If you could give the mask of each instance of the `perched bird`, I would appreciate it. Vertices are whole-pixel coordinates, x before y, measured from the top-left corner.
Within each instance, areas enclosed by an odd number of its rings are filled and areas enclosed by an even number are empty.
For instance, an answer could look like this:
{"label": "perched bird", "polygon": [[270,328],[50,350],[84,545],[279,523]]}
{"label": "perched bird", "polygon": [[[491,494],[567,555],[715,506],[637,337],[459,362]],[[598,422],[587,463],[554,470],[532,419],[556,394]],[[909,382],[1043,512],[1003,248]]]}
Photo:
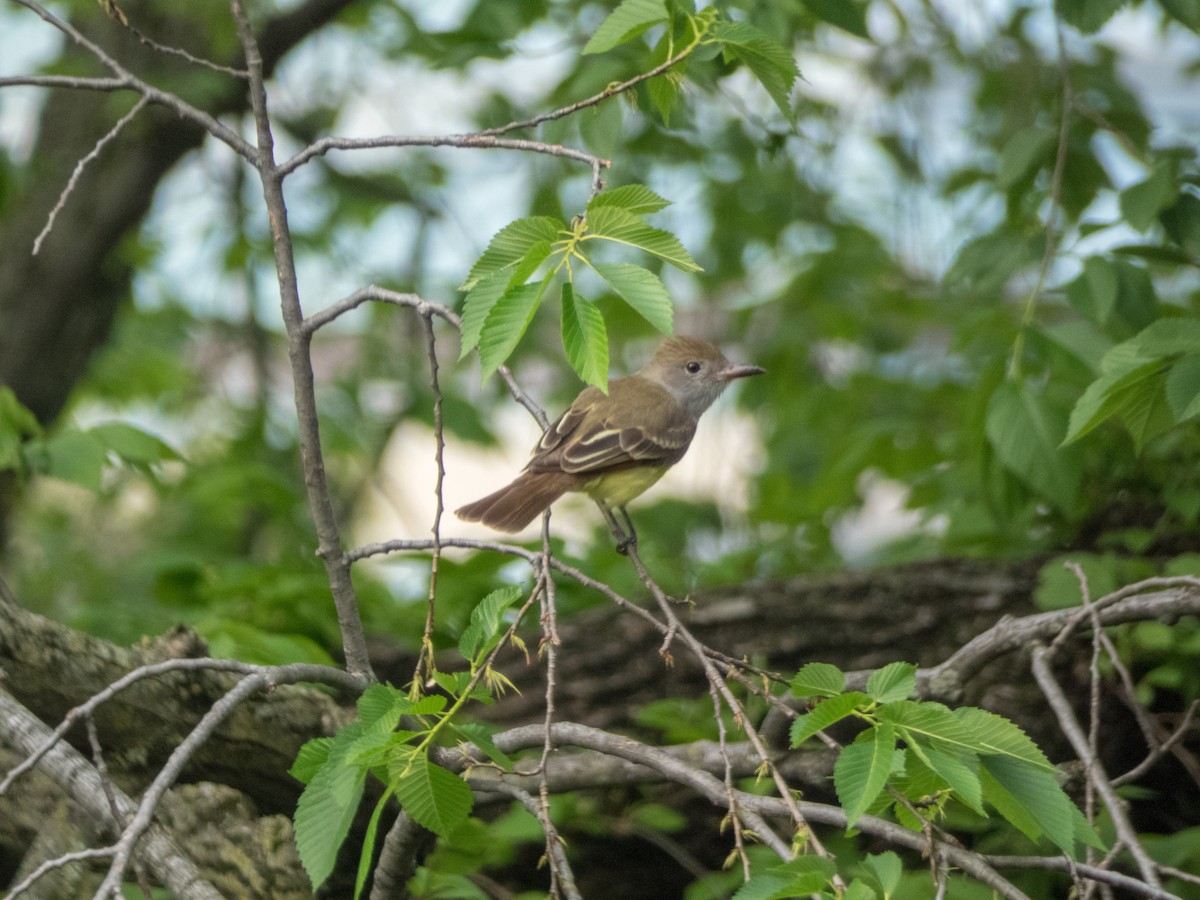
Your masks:
{"label": "perched bird", "polygon": [[[663,341],[651,361],[634,375],[610,381],[608,394],[591,385],[583,390],[562,416],[545,432],[523,472],[508,486],[455,511],[462,521],[481,522],[502,532],[520,531],[566,492],[584,491],[598,503],[623,552],[637,538],[624,506],[649,488],[683,457],[694,436],[698,420],[732,380],[765,372],[757,366],[732,364],[715,345],[696,338],[678,337]],[[616,521],[612,510],[621,511],[625,528]]]}

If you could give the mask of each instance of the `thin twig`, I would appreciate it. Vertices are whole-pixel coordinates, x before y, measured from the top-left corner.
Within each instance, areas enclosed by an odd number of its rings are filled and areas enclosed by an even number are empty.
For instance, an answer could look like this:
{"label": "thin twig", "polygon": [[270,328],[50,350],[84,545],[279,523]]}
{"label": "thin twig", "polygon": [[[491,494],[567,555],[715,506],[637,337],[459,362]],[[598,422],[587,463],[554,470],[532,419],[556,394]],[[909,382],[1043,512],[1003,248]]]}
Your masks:
{"label": "thin twig", "polygon": [[433,523],[431,527],[433,542],[431,553],[428,601],[420,651],[413,677],[413,690],[418,691],[427,674],[435,670],[433,635],[435,619],[438,571],[441,554],[441,521],[444,510],[443,487],[445,477],[444,454],[445,443],[443,429],[442,396],[439,383],[435,335],[431,312],[421,316],[425,334],[427,355],[429,360],[431,389],[433,394],[433,427],[435,439],[435,510]]}
{"label": "thin twig", "polygon": [[557,156],[585,163],[597,170],[610,168],[612,161],[590,153],[561,145],[523,139],[503,138],[477,133],[446,135],[389,135],[367,138],[350,138],[330,136],[317,140],[277,167],[280,176],[285,177],[313,159],[335,150],[358,150],[409,147],[445,147],[465,149],[503,149]]}
{"label": "thin twig", "polygon": [[90,152],[77,162],[67,184],[61,193],[42,230],[33,241],[32,254],[37,255],[45,238],[51,231],[58,214],[75,188],[86,166],[99,156],[100,151],[119,134],[148,103],[149,99],[144,94],[127,113],[119,119],[109,131],[99,139]]}
{"label": "thin twig", "polygon": [[1127,815],[1124,803],[1116,794],[1100,760],[1092,754],[1087,738],[1077,720],[1069,702],[1051,671],[1049,663],[1051,654],[1045,645],[1034,646],[1032,654],[1032,670],[1039,687],[1046,698],[1064,734],[1085,766],[1088,780],[1093,783],[1109,812],[1117,836],[1128,848],[1135,860],[1143,880],[1155,888],[1161,888],[1154,862],[1145,851]]}
{"label": "thin twig", "polygon": [[1046,241],[1037,279],[1024,304],[1021,321],[1013,346],[1009,369],[1009,377],[1013,379],[1019,378],[1025,333],[1033,321],[1035,311],[1056,252],[1060,231],[1056,219],[1061,208],[1062,189],[1070,130],[1073,96],[1062,24],[1055,14],[1059,72],[1062,88],[1062,105],[1055,162],[1051,180],[1050,203],[1045,231]]}

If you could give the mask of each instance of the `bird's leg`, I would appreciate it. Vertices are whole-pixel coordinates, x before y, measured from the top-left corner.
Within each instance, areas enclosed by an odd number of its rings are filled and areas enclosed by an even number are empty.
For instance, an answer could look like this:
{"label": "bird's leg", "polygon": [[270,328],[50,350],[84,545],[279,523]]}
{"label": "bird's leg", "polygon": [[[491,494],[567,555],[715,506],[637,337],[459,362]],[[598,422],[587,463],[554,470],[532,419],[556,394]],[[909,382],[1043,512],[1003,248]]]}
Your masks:
{"label": "bird's leg", "polygon": [[595,500],[610,528],[611,533],[617,542],[616,550],[623,555],[627,555],[630,546],[636,544],[636,535],[627,513],[623,507],[619,507],[628,527],[628,533],[618,520],[611,507],[599,498]]}
{"label": "bird's leg", "polygon": [[627,535],[623,545],[618,547],[618,551],[627,556],[629,548],[637,546],[637,535],[635,527],[631,519],[625,506],[619,506],[618,510],[625,526],[625,534]]}

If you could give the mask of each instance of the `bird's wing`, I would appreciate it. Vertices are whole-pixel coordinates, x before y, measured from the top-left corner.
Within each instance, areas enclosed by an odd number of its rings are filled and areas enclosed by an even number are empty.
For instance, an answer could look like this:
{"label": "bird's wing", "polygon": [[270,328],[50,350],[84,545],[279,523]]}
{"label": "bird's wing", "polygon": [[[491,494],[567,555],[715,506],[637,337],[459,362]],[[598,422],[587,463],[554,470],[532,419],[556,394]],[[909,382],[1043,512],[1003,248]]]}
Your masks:
{"label": "bird's wing", "polygon": [[574,474],[590,474],[638,464],[671,466],[683,456],[695,433],[696,421],[667,391],[660,389],[647,391],[645,384],[639,385],[636,405],[630,402],[628,379],[612,381],[608,396],[594,387],[586,388],[567,411],[547,431],[535,451],[529,467],[532,471],[554,469]]}

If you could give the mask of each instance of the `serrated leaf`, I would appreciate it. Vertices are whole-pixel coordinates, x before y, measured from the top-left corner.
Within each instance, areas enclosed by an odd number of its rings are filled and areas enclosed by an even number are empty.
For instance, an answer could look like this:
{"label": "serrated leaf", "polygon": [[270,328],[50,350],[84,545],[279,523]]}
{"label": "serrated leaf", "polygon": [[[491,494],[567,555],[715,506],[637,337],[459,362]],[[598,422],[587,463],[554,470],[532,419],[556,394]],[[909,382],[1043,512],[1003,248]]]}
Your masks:
{"label": "serrated leaf", "polygon": [[1133,437],[1137,451],[1154,433],[1154,414],[1156,404],[1161,403],[1165,407],[1165,381],[1169,364],[1161,359],[1145,362],[1125,371],[1106,374],[1089,385],[1072,410],[1064,445],[1074,442],[1111,417],[1121,416]]}
{"label": "serrated leaf", "polygon": [[302,863],[315,891],[333,871],[339,849],[346,837],[360,801],[365,781],[365,772],[338,764],[331,758],[307,785],[300,797],[294,818],[295,842]]}
{"label": "serrated leaf", "polygon": [[364,731],[392,731],[399,722],[401,701],[407,701],[407,697],[391,685],[383,684],[374,684],[369,686],[357,700],[357,708]]}
{"label": "serrated leaf", "polygon": [[666,200],[644,185],[632,184],[603,191],[591,200],[588,206],[589,214],[592,210],[608,207],[622,209],[635,215],[641,216],[660,211],[670,205],[670,201]]}
{"label": "serrated leaf", "polygon": [[481,659],[498,641],[501,635],[500,623],[504,612],[522,596],[522,589],[514,584],[494,590],[482,599],[471,612],[469,623],[460,636],[459,651],[465,659],[477,664]]}
{"label": "serrated leaf", "polygon": [[1069,512],[1074,506],[1082,476],[1082,468],[1077,453],[1063,451],[1063,438],[1067,424],[1067,417],[1048,402],[1038,388],[1029,382],[1005,381],[997,387],[988,404],[986,427],[987,437],[999,460],[1011,472],[1041,495],[1052,501],[1059,509]]}
{"label": "serrated leaf", "polygon": [[796,117],[790,101],[791,90],[799,73],[794,57],[778,41],[751,25],[741,22],[735,23],[724,21],[712,29],[712,37],[722,45],[727,54],[743,62],[761,84],[790,122]]}
{"label": "serrated leaf", "polygon": [[654,255],[685,272],[702,271],[700,267],[682,246],[677,237],[669,232],[645,224],[640,217],[625,210],[609,206],[603,206],[590,211],[588,217],[588,230],[583,239],[601,239],[632,247]]}
{"label": "serrated leaf", "polygon": [[534,245],[514,266],[486,275],[470,291],[464,301],[464,309],[460,329],[460,360],[464,358],[478,343],[488,317],[499,300],[519,285],[523,285],[535,273],[551,252],[550,242],[543,241]]}
{"label": "serrated leaf", "polygon": [[392,796],[393,791],[389,788],[380,797],[375,806],[364,834],[362,847],[356,877],[354,896],[354,900],[359,900],[366,885],[374,855],[375,844],[379,820],[384,809]]}
{"label": "serrated leaf", "polygon": [[322,737],[309,740],[301,746],[289,771],[290,776],[304,783],[309,783],[327,760],[335,739],[331,737]]}
{"label": "serrated leaf", "polygon": [[416,759],[406,775],[394,784],[397,799],[407,814],[418,824],[440,836],[446,836],[467,818],[473,805],[473,792],[462,778],[422,757]]}
{"label": "serrated leaf", "polygon": [[1179,354],[1189,354],[1200,353],[1200,319],[1191,317],[1166,317],[1157,320],[1125,343],[1136,356],[1147,358],[1161,357]]}
{"label": "serrated leaf", "polygon": [[667,290],[659,277],[645,268],[630,263],[592,263],[592,267],[611,288],[632,308],[659,331],[669,336],[673,334],[673,307]]}
{"label": "serrated leaf", "polygon": [[561,329],[563,344],[569,362],[581,379],[607,393],[607,376],[609,361],[607,333],[603,316],[595,304],[577,295],[570,282],[565,282],[562,287],[561,304]]}
{"label": "serrated leaf", "polygon": [[497,747],[492,739],[492,734],[488,727],[480,723],[463,722],[454,724],[451,726],[460,737],[476,746],[488,759],[507,770],[511,770],[514,764],[513,759]]}
{"label": "serrated leaf", "polygon": [[541,281],[509,288],[493,305],[481,330],[478,345],[481,369],[481,377],[484,381],[501,365],[507,360],[523,336],[539,305],[550,280],[549,276]]}
{"label": "serrated leaf", "polygon": [[1074,855],[1074,836],[1073,805],[1052,774],[1033,767],[1019,760],[1001,756],[989,756],[981,758],[981,781],[986,799],[1003,817],[1033,840],[1044,834],[1057,846],[1069,855]]}
{"label": "serrated leaf", "polygon": [[865,881],[878,891],[885,900],[893,894],[899,886],[902,875],[902,862],[898,854],[892,851],[885,851],[878,854],[868,854],[862,861],[860,870]]}
{"label": "serrated leaf", "polygon": [[957,718],[974,733],[978,752],[982,755],[993,756],[1004,756],[1019,760],[1039,769],[1052,773],[1057,771],[1041,750],[1018,725],[999,715],[974,707],[960,707],[953,711]]}
{"label": "serrated leaf", "polygon": [[601,24],[583,48],[583,55],[602,53],[636,37],[655,25],[667,21],[669,17],[665,3],[661,0],[624,0]]}
{"label": "serrated leaf", "polygon": [[1183,422],[1200,414],[1200,354],[1193,354],[1182,357],[1173,364],[1167,376],[1165,387],[1166,399],[1177,422]]}
{"label": "serrated leaf", "polygon": [[890,774],[896,742],[894,726],[888,722],[884,722],[864,733],[853,743],[842,750],[835,764],[834,775],[835,790],[847,817],[847,829],[852,828],[882,791]]}
{"label": "serrated leaf", "polygon": [[845,688],[845,676],[839,668],[831,664],[819,662],[805,664],[791,679],[790,686],[792,694],[797,697],[826,696],[839,693]]}
{"label": "serrated leaf", "polygon": [[647,95],[652,105],[659,114],[664,126],[670,127],[670,116],[679,92],[679,88],[682,81],[682,74],[676,70],[672,69],[649,80],[646,84]]}
{"label": "serrated leaf", "polygon": [[951,787],[957,798],[969,807],[982,815],[982,791],[979,774],[980,760],[975,753],[937,741],[916,740],[909,743],[909,749],[913,751],[941,778]]}
{"label": "serrated leaf", "polygon": [[790,730],[790,746],[795,748],[818,732],[830,726],[851,714],[857,709],[869,705],[869,698],[861,692],[849,692],[822,700],[808,713],[798,716],[792,723]]}
{"label": "serrated leaf", "polygon": [[467,278],[459,288],[467,292],[472,289],[486,276],[512,269],[528,256],[531,250],[543,243],[548,245],[559,239],[565,226],[559,219],[539,216],[518,219],[503,227],[491,240],[472,268]]}
{"label": "serrated leaf", "polygon": [[957,718],[951,710],[939,703],[901,700],[879,705],[877,715],[880,721],[891,721],[897,728],[897,736],[907,741],[920,740],[927,742],[937,741],[952,749],[956,748],[975,753],[980,747],[973,730]]}
{"label": "serrated leaf", "polygon": [[791,879],[781,875],[765,873],[752,876],[749,880],[743,883],[733,895],[732,900],[773,900],[778,897],[795,896],[791,889]]}
{"label": "serrated leaf", "polygon": [[873,672],[868,680],[866,693],[873,699],[882,703],[906,699],[915,691],[917,666],[903,662],[893,662]]}

